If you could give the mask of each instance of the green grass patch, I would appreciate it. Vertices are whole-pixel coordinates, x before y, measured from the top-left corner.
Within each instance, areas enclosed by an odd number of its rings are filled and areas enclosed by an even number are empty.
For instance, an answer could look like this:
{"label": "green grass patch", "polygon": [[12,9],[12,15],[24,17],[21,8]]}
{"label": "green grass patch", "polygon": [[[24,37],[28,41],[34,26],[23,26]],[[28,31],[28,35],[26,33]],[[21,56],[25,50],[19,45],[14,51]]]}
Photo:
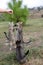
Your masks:
{"label": "green grass patch", "polygon": [[0,60],[0,65],[19,65],[19,64],[16,59],[16,55],[15,52],[11,52],[13,53],[9,54]]}
{"label": "green grass patch", "polygon": [[43,46],[38,46],[40,47],[35,47],[28,50],[30,51],[28,55],[28,59],[34,58],[35,59],[39,58],[37,59],[43,59]]}

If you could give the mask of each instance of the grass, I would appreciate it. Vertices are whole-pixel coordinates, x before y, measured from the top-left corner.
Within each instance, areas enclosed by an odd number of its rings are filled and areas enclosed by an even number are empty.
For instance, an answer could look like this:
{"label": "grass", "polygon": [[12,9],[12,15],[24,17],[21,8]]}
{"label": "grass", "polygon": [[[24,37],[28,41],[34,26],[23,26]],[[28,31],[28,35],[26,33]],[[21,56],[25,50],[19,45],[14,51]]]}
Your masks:
{"label": "grass", "polygon": [[[42,47],[37,48],[36,46],[35,48],[31,48],[31,49],[29,49],[30,52],[29,53],[27,57],[27,61],[30,62],[30,65],[33,60],[36,60],[36,62],[35,61],[33,62],[33,65],[35,63],[36,64],[37,63],[37,65],[39,64],[40,65],[40,62],[38,62],[40,58],[42,60],[43,59],[43,48]],[[11,54],[6,55],[5,57],[0,60],[0,65],[21,65],[17,62],[17,60],[16,60],[16,55],[15,52],[12,52]],[[31,59],[31,62],[30,62]],[[29,63],[27,64],[28,65]],[[37,60],[36,59],[37,59]],[[42,64],[41,65],[42,65]]]}
{"label": "grass", "polygon": [[38,47],[35,47],[30,49],[30,53],[29,57],[32,58],[33,57],[35,59],[40,58],[38,59],[43,59],[43,48],[41,47],[42,48]]}
{"label": "grass", "polygon": [[[25,42],[26,40],[26,42],[30,40],[31,40],[31,43],[29,44],[25,44],[24,48],[27,50],[28,48],[30,52],[29,53],[27,57],[26,56],[28,63],[27,61],[27,65],[43,65],[43,18],[39,18],[41,19],[28,19],[26,24],[28,24],[28,26],[24,26],[23,29],[23,37]],[[5,31],[8,32],[8,22],[0,22],[0,65],[21,65],[17,62],[18,61],[13,59],[16,58],[15,53],[13,53],[14,51],[11,52],[8,48],[10,47],[6,46],[5,45],[6,39],[3,32]]]}

